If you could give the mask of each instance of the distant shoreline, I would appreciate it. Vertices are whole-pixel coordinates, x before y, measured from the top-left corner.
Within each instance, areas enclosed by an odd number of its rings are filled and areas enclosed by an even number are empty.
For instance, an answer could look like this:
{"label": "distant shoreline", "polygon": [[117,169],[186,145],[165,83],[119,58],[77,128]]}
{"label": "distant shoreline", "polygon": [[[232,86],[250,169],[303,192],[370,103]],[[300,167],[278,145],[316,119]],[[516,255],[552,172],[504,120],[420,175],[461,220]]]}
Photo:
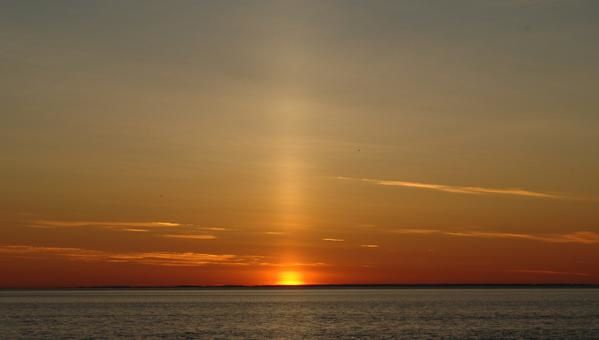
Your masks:
{"label": "distant shoreline", "polygon": [[546,284],[541,284],[326,284],[304,285],[257,285],[253,286],[249,285],[190,285],[168,286],[135,286],[131,285],[99,286],[59,287],[31,288],[20,288],[16,287],[6,288],[0,288],[0,291],[29,290],[260,290],[275,289],[279,290],[326,289],[532,289],[561,289],[584,288],[599,288],[599,284]]}

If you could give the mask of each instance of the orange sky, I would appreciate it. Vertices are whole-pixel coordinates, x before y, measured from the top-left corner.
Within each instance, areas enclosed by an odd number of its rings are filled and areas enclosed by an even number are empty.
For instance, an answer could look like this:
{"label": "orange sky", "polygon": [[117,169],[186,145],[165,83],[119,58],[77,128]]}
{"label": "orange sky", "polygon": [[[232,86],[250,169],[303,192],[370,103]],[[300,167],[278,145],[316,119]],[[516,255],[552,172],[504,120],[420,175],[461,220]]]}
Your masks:
{"label": "orange sky", "polygon": [[373,283],[599,283],[599,158],[593,148],[599,144],[596,85],[599,79],[598,8],[594,1],[504,1],[413,2],[298,1],[190,2],[131,1],[115,6],[101,1],[85,4],[57,1],[48,4],[11,2],[0,13],[1,44],[0,187],[0,287],[62,287],[116,285],[171,285]]}

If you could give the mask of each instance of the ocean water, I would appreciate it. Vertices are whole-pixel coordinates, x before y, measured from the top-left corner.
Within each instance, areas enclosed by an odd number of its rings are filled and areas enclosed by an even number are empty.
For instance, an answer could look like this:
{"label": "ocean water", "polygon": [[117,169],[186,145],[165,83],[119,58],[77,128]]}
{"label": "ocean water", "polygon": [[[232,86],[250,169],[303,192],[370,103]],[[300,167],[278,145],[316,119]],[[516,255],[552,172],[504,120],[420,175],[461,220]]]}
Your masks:
{"label": "ocean water", "polygon": [[313,338],[478,338],[482,339],[537,338],[576,338],[599,339],[599,289],[288,289],[229,289],[215,290],[174,289],[170,290],[57,290],[35,291],[0,291],[0,339],[33,338],[214,338],[218,339]]}

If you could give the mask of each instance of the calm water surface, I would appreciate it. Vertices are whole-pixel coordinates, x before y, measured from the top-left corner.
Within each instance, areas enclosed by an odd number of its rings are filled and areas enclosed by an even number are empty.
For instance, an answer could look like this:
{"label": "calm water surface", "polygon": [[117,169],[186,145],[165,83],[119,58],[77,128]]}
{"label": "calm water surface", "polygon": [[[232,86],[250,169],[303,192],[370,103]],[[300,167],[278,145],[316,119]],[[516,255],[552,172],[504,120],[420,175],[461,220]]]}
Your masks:
{"label": "calm water surface", "polygon": [[296,290],[266,289],[226,290],[111,290],[41,291],[0,291],[0,339],[27,338],[322,338],[578,338],[599,339],[599,289],[300,289]]}

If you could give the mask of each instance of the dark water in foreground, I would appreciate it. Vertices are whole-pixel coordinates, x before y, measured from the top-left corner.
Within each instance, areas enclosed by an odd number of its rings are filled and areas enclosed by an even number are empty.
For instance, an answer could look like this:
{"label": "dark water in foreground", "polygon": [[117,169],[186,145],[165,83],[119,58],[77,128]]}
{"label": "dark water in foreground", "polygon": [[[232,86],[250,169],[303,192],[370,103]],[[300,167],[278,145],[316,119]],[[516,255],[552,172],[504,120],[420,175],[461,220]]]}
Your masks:
{"label": "dark water in foreground", "polygon": [[599,289],[301,289],[295,290],[270,289],[220,290],[89,290],[67,291],[0,291],[0,339],[24,338],[222,338],[479,338],[599,338]]}

